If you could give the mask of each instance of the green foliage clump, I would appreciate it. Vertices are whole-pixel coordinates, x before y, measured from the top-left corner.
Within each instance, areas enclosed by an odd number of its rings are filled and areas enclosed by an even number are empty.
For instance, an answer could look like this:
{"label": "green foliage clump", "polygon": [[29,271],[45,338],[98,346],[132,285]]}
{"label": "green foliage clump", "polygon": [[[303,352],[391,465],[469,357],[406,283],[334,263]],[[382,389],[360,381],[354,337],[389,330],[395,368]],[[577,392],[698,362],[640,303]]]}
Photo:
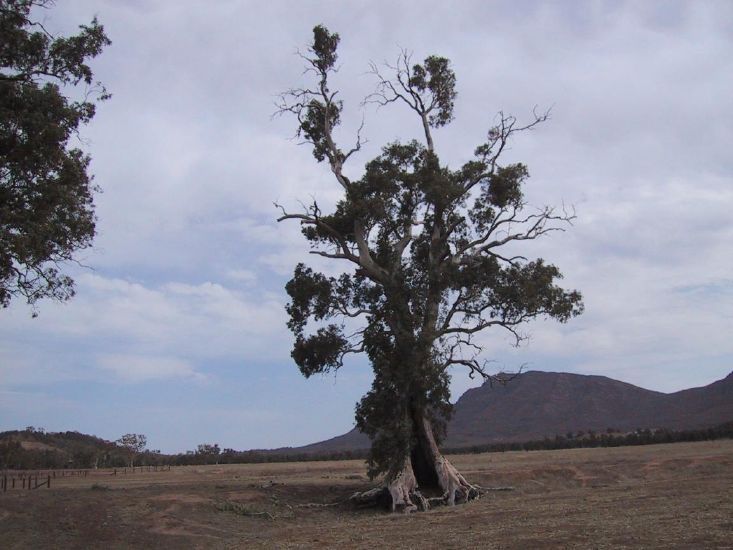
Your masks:
{"label": "green foliage clump", "polygon": [[61,263],[72,260],[76,251],[89,247],[95,234],[93,194],[97,189],[88,173],[90,158],[70,143],[82,125],[87,124],[95,114],[96,106],[92,98],[103,101],[110,96],[94,78],[88,60],[97,56],[110,42],[97,19],[81,27],[78,35],[67,37],[54,37],[32,19],[31,12],[52,6],[51,0],[0,0],[0,305],[7,307],[13,297],[23,297],[32,307],[41,297],[67,301],[74,293],[73,280],[58,269]]}

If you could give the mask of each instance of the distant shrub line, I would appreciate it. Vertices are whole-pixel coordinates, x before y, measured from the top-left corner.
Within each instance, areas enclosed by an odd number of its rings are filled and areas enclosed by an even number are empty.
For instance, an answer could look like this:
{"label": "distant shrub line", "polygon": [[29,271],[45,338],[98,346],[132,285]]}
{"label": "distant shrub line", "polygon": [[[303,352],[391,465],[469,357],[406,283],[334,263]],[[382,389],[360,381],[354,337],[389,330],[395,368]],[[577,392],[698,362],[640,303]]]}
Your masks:
{"label": "distant shrub line", "polygon": [[[733,438],[733,421],[709,428],[693,430],[639,429],[630,433],[621,433],[611,428],[603,433],[597,433],[592,430],[572,433],[525,442],[508,442],[447,448],[443,451],[448,454],[474,454],[492,452],[552,450],[562,449],[629,446],[667,443],[712,440]],[[367,455],[367,449],[313,453],[297,452],[251,451],[224,453],[219,456],[219,463],[256,463],[364,459]],[[183,459],[182,464],[195,459],[196,455],[177,455]]]}
{"label": "distant shrub line", "polygon": [[[0,433],[0,469],[30,470],[35,469],[111,467],[124,467],[127,463],[127,458],[123,451],[114,444],[101,439],[75,432],[53,433],[33,433],[34,440],[55,446],[59,449],[24,449],[17,437],[24,432],[17,431]],[[447,448],[443,451],[450,454],[472,454],[492,452],[551,450],[562,449],[627,446],[725,439],[733,439],[733,421],[708,428],[692,430],[638,429],[629,433],[622,433],[611,428],[599,433],[592,430],[571,433],[525,442],[508,442]],[[220,454],[190,452],[172,455],[149,451],[138,454],[136,466],[173,465],[237,464],[365,459],[367,455],[367,449],[323,452],[281,451],[258,450],[242,451],[224,449]]]}
{"label": "distant shrub line", "polygon": [[446,449],[446,453],[465,454],[492,452],[548,450],[605,447],[633,446],[668,443],[701,441],[733,438],[733,421],[708,428],[691,430],[647,429],[638,429],[629,433],[622,433],[610,428],[605,432],[598,433],[592,430],[573,433],[524,442],[514,442],[494,443]]}

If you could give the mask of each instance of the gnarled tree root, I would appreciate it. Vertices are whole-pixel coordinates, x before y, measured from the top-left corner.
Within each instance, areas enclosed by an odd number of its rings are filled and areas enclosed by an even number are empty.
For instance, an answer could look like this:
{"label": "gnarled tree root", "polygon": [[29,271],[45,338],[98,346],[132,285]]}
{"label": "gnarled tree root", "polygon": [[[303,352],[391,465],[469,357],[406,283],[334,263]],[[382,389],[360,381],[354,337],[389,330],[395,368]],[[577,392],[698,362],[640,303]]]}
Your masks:
{"label": "gnarled tree root", "polygon": [[392,512],[401,511],[405,513],[416,511],[424,511],[439,505],[453,506],[457,503],[462,503],[479,498],[481,491],[479,487],[469,484],[448,460],[441,456],[436,461],[435,465],[440,489],[444,491],[441,497],[426,498],[419,490],[410,459],[406,459],[405,464],[400,472],[384,485],[367,491],[355,493],[349,499],[352,504],[362,507],[379,507],[391,509]]}
{"label": "gnarled tree root", "polygon": [[445,457],[438,455],[435,460],[435,467],[440,486],[444,491],[443,499],[447,505],[452,506],[457,503],[461,503],[476,499],[480,497],[480,490],[475,486],[469,483]]}

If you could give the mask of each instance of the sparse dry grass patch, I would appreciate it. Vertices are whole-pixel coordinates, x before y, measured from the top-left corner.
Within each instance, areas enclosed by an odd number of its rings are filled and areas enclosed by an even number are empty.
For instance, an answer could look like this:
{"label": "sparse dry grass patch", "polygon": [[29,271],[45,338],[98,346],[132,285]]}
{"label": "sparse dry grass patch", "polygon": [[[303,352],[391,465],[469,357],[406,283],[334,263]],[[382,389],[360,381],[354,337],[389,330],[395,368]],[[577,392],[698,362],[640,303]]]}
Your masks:
{"label": "sparse dry grass patch", "polygon": [[[320,547],[373,548],[387,540],[403,547],[446,548],[675,548],[733,548],[733,441],[724,441],[655,446],[451,456],[467,477],[485,487],[512,486],[515,490],[487,493],[481,500],[451,509],[440,508],[424,513],[393,516],[371,510],[356,511],[345,503],[352,492],[368,488],[362,461],[180,467],[167,472],[99,478],[65,478],[50,489],[0,494],[0,548],[149,548],[297,548]],[[88,490],[96,484],[109,490]]]}

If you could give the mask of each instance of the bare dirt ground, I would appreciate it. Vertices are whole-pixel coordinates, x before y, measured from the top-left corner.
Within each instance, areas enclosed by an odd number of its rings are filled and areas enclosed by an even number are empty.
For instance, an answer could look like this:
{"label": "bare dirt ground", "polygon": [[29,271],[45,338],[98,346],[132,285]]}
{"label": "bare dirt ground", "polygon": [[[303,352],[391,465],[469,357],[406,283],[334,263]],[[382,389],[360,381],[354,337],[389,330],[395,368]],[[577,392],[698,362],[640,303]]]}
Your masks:
{"label": "bare dirt ground", "polygon": [[652,446],[453,456],[453,461],[467,478],[486,487],[513,486],[513,491],[490,492],[480,500],[465,505],[409,515],[392,515],[372,510],[355,510],[344,502],[353,492],[370,487],[361,461],[179,467],[167,472],[149,472],[115,476],[99,471],[85,478],[57,478],[50,489],[0,492],[0,548],[159,548],[540,548],[733,548],[733,440]]}

